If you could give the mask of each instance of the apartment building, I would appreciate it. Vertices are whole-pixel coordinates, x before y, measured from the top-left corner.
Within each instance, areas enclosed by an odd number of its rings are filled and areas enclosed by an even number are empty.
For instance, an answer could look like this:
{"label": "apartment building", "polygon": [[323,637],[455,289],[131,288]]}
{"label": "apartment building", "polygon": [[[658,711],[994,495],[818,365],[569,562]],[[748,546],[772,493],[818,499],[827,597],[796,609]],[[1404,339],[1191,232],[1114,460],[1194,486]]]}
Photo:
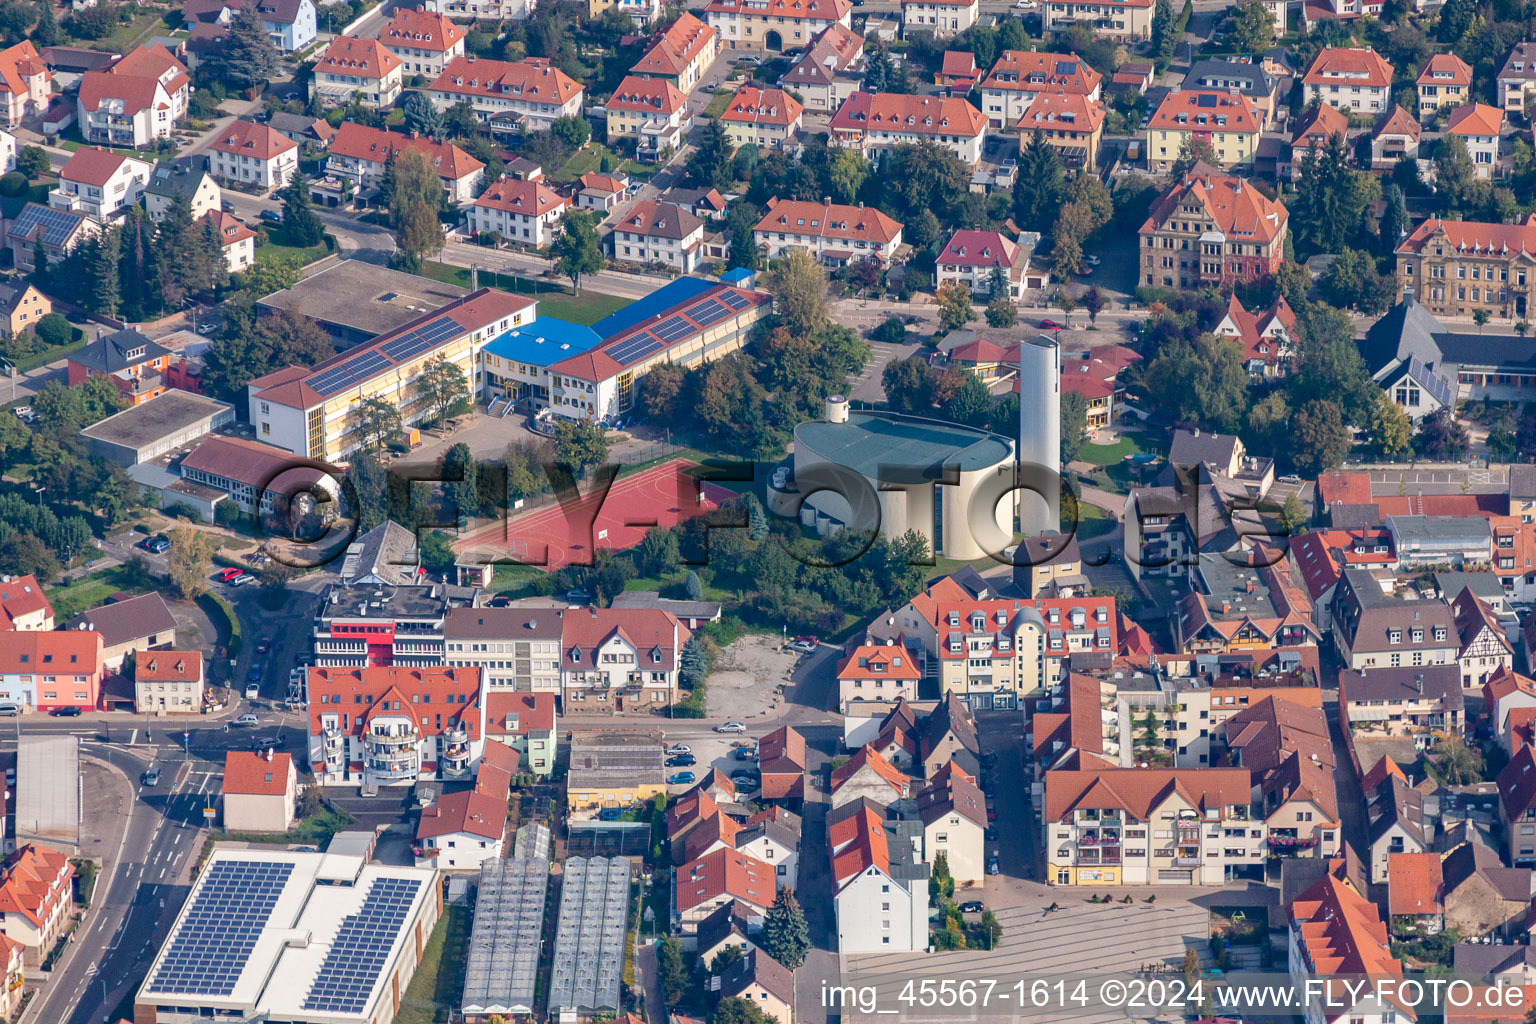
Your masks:
{"label": "apartment building", "polygon": [[559,737],[558,729],[557,694],[546,692],[517,692],[492,687],[488,689],[486,731],[488,740],[495,740],[518,754],[518,771],[547,776],[553,772],[557,761]]}
{"label": "apartment building", "polygon": [[455,205],[471,201],[484,179],[484,164],[456,145],[416,135],[388,131],[352,122],[343,122],[329,144],[326,172],[363,188],[376,187],[383,179],[391,158],[408,151],[421,153],[435,167],[448,200]]}
{"label": "apartment building", "polygon": [[772,198],[768,203],[767,212],[754,228],[754,237],[760,250],[771,260],[792,246],[806,248],[822,262],[831,266],[871,259],[889,263],[902,243],[902,225],[877,209],[847,205]]}
{"label": "apartment building", "polygon": [[[1346,879],[1343,857],[1331,859],[1328,871],[1288,907],[1287,951],[1289,971],[1295,984],[1343,973],[1368,975],[1386,982],[1403,974],[1403,963],[1391,952],[1391,936],[1376,907]],[[1334,1024],[1343,1020],[1353,1024],[1386,1024],[1415,1016],[1410,1008],[1378,998],[1376,988],[1367,986],[1360,998],[1342,985],[1329,985],[1332,1007],[1313,1006],[1306,1015],[1307,1024]]]}
{"label": "apartment building", "polygon": [[667,79],[628,75],[621,82],[605,106],[608,112],[607,127],[609,141],[633,137],[636,144],[637,159],[660,160],[679,149],[693,121],[689,115],[687,95]]}
{"label": "apartment building", "polygon": [[456,607],[448,610],[443,621],[444,663],[451,667],[480,667],[486,671],[488,688],[491,692],[512,691],[555,696],[559,694],[562,618],[558,611],[551,609]]}
{"label": "apartment building", "polygon": [[1071,95],[1094,101],[1102,100],[1102,75],[1076,54],[1061,54],[1028,50],[1005,50],[980,84],[983,112],[993,129],[1012,127],[1041,95]]}
{"label": "apartment building", "polygon": [[720,118],[733,145],[737,147],[751,145],[761,150],[784,149],[800,130],[803,108],[799,102],[781,89],[761,89],[748,84],[737,89]]}
{"label": "apartment building", "polygon": [[1274,273],[1284,260],[1288,213],[1284,205],[1263,195],[1245,180],[1198,166],[1153,204],[1146,222],[1140,227],[1141,277],[1143,285],[1184,289],[1253,281]]}
{"label": "apartment building", "polygon": [[468,102],[493,131],[511,132],[524,122],[535,128],[546,128],[557,118],[580,115],[584,88],[546,60],[531,57],[515,63],[477,59],[469,54],[453,59],[428,87],[428,96],[438,110],[445,110],[460,101]]}
{"label": "apartment building", "polygon": [[1536,253],[1536,213],[1517,223],[1507,224],[1444,220],[1433,215],[1415,227],[1397,249],[1398,285],[1403,292],[1412,292],[1415,298],[1430,314],[1466,316],[1480,309],[1500,318],[1520,318],[1536,307],[1532,294],[1536,279],[1529,254]]}
{"label": "apartment building", "polygon": [[1518,113],[1524,110],[1531,95],[1536,92],[1536,42],[1521,41],[1515,44],[1496,76],[1498,105],[1501,109]]}
{"label": "apartment building", "polygon": [[669,203],[645,200],[634,204],[614,226],[608,238],[614,261],[644,266],[662,265],[686,274],[696,269],[700,262],[704,231],[703,222],[687,210]]}
{"label": "apartment building", "polygon": [[1363,669],[1455,664],[1460,646],[1451,609],[1438,601],[1412,600],[1393,595],[1373,573],[1365,568],[1345,567],[1335,588],[1330,612],[1335,646],[1346,668]]}
{"label": "apartment building", "polygon": [[1042,95],[1036,99],[1018,120],[1021,153],[1035,137],[1059,150],[1064,166],[1093,172],[1098,168],[1096,163],[1106,111],[1104,104],[1083,96],[1063,93]]}
{"label": "apartment building", "polygon": [[1362,671],[1344,670],[1339,674],[1339,705],[1351,729],[1362,734],[1413,738],[1418,749],[1429,749],[1445,732],[1460,733],[1465,723],[1462,677],[1455,665],[1428,665],[1418,667],[1374,668]]}
{"label": "apartment building", "polygon": [[298,171],[299,145],[270,126],[243,120],[235,120],[208,145],[209,168],[214,175],[229,181],[257,186],[261,190],[283,189]]}
{"label": "apartment building", "polygon": [[148,651],[136,657],[134,669],[135,705],[137,711],[147,714],[196,713],[202,711],[205,680],[202,653],[195,651]]}
{"label": "apartment building", "polygon": [[840,712],[847,715],[852,705],[866,701],[916,700],[922,672],[912,652],[898,644],[888,643],[882,645],[862,644],[849,651],[839,664],[837,671]]}
{"label": "apartment building", "polygon": [[21,631],[53,631],[55,622],[54,610],[33,573],[16,576],[0,576],[0,632]]}
{"label": "apartment building", "polygon": [[1341,111],[1371,115],[1387,110],[1391,104],[1393,66],[1372,49],[1326,47],[1319,52],[1303,77],[1304,101],[1309,104],[1320,101]]}
{"label": "apartment building", "polygon": [[1154,0],[1103,0],[1099,2],[1084,2],[1080,0],[1045,0],[1042,12],[1044,28],[1052,34],[1064,34],[1080,23],[1088,25],[1096,36],[1130,41],[1150,39],[1155,5]]}
{"label": "apartment building", "polygon": [[1027,268],[1029,255],[1019,245],[997,232],[959,229],[951,237],[938,257],[935,267],[938,287],[953,283],[965,284],[973,296],[990,296],[994,276],[1001,272],[1010,298],[1019,299],[1023,290],[1023,271]]}
{"label": "apartment building", "polygon": [[47,631],[12,631],[0,633],[0,700],[26,710],[49,711],[64,707],[95,711],[99,704],[101,687],[108,669],[103,634],[89,628]]}
{"label": "apartment building", "polygon": [[959,34],[975,24],[979,18],[980,8],[979,0],[901,0],[902,32],[905,38],[914,30],[932,33],[937,38],[948,38]]}
{"label": "apartment building", "polygon": [[695,88],[718,56],[720,48],[719,35],[716,29],[685,11],[656,38],[652,46],[632,68],[633,74],[669,81],[686,94]]}
{"label": "apartment building", "polygon": [[1342,849],[1342,828],[1335,779],[1336,768],[1327,720],[1320,705],[1269,695],[1227,718],[1221,730],[1229,762],[1251,772],[1254,800],[1262,809],[1266,826],[1266,841],[1273,856],[1332,857]]}
{"label": "apartment building", "polygon": [[590,609],[569,611],[564,617],[561,638],[561,674],[562,706],[566,714],[647,710],[653,711],[677,702],[681,651],[692,633],[670,612],[659,609]]}
{"label": "apartment building", "polygon": [[1203,554],[1191,571],[1191,592],[1179,600],[1174,625],[1174,640],[1180,652],[1194,655],[1317,645],[1322,637],[1313,622],[1312,603],[1304,588],[1293,578],[1288,564],[1283,559],[1270,564],[1235,564],[1224,554]]}
{"label": "apartment building", "polygon": [[1461,106],[1469,100],[1472,81],[1472,69],[1466,62],[1453,53],[1436,53],[1425,62],[1415,83],[1418,97],[1417,116],[1420,122],[1438,115],[1442,108]]}
{"label": "apartment building", "polygon": [[863,39],[843,24],[836,23],[823,30],[780,80],[780,85],[797,93],[808,109],[828,112],[835,111],[851,94],[859,90],[862,82],[864,62]]}
{"label": "apartment building", "polygon": [[23,948],[24,965],[30,970],[38,971],[63,935],[73,912],[73,881],[75,870],[64,853],[31,843],[19,847],[0,871],[0,933]]}
{"label": "apartment building", "polygon": [[1220,168],[1224,170],[1252,167],[1263,125],[1263,115],[1252,102],[1240,93],[1205,90],[1185,90],[1177,87],[1166,95],[1147,124],[1147,160],[1150,171],[1167,171],[1178,158],[1185,145],[1197,139],[1208,144]]}
{"label": "apartment building", "polygon": [[1045,774],[1045,799],[1042,812],[1048,884],[1061,886],[1178,884],[1217,885],[1242,877],[1261,877],[1266,855],[1266,824],[1251,800],[1250,774],[1242,768],[1155,769],[1151,768],[1100,768],[1088,770],[1055,770]]}
{"label": "apartment building", "polygon": [[721,45],[726,48],[765,49],[770,52],[800,50],[835,24],[849,29],[853,0],[712,0],[704,10],[705,21],[718,32]]}
{"label": "apartment building", "polygon": [[1513,647],[1504,629],[1488,604],[1465,587],[1451,602],[1459,641],[1457,660],[1460,667],[1461,684],[1464,689],[1479,688],[1493,677],[1513,670]]}
{"label": "apartment building", "polygon": [[837,110],[830,123],[832,144],[852,149],[875,161],[898,145],[927,141],[949,150],[965,165],[974,166],[980,159],[988,120],[964,98],[867,92],[859,91],[850,95]]}
{"label": "apartment building", "polygon": [[380,43],[401,61],[403,73],[408,76],[438,77],[447,65],[465,53],[465,32],[444,15],[421,8],[396,8],[391,19],[379,36]]}
{"label": "apartment building", "polygon": [[58,184],[48,195],[50,209],[82,214],[103,225],[122,221],[129,207],[138,204],[150,179],[153,165],[125,154],[92,147],[83,147],[72,154],[60,170]]}
{"label": "apartment building", "polygon": [[327,48],[316,62],[310,87],[311,95],[325,107],[345,107],[355,99],[362,105],[377,109],[391,106],[399,99],[403,86],[403,62],[378,40],[339,36]]}
{"label": "apartment building", "polygon": [[105,71],[90,71],[81,76],[77,99],[77,117],[81,136],[87,143],[117,147],[140,148],[171,137],[175,123],[187,114],[192,85],[186,67],[162,46],[155,44],[132,51]]}
{"label": "apartment building", "polygon": [[1536,867],[1536,748],[1529,744],[1519,746],[1497,778],[1500,816],[1505,838],[1505,861],[1515,867]]}
{"label": "apartment building", "polygon": [[838,948],[843,954],[922,950],[928,946],[928,866],[918,859],[911,829],[902,831],[902,823],[885,822],[875,808],[858,801],[828,812],[827,825]]}
{"label": "apartment building", "polygon": [[1263,128],[1273,128],[1281,103],[1280,90],[1281,78],[1268,70],[1263,62],[1252,62],[1245,59],[1204,59],[1192,64],[1182,83],[1183,89],[1236,92],[1248,99],[1261,113]]}
{"label": "apartment building", "polygon": [[552,241],[556,228],[570,205],[570,200],[538,181],[510,178],[503,178],[489,187],[467,207],[467,225],[472,232],[498,234],[503,241],[539,248]]}
{"label": "apartment building", "polygon": [[17,126],[29,112],[42,112],[49,106],[52,90],[52,74],[31,40],[24,40],[0,51],[0,115],[6,128]]}

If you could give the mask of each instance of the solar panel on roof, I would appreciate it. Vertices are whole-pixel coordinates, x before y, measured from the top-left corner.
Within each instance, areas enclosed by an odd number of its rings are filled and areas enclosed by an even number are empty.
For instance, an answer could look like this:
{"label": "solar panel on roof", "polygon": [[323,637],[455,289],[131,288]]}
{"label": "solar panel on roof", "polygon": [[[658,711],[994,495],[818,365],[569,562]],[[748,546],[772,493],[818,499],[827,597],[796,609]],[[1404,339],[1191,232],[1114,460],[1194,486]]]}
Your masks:
{"label": "solar panel on roof", "polygon": [[462,330],[451,317],[440,317],[382,345],[379,350],[391,359],[397,362],[404,361],[452,338]]}
{"label": "solar panel on roof", "polygon": [[1218,97],[1213,94],[1206,93],[1196,97],[1196,104],[1200,107],[1215,107],[1218,103]]}
{"label": "solar panel on roof", "polygon": [[673,316],[650,328],[650,332],[665,342],[669,344],[692,333],[695,328],[680,316]]}
{"label": "solar panel on roof", "polygon": [[647,332],[642,332],[621,342],[606,350],[607,355],[620,364],[627,365],[663,347],[663,342]]}
{"label": "solar panel on roof", "polygon": [[246,962],[283,891],[293,867],[291,863],[239,860],[219,860],[209,867],[173,941],[165,953],[147,991],[210,996],[229,996],[233,991]]}
{"label": "solar panel on roof", "polygon": [[23,238],[38,227],[42,228],[45,242],[56,245],[63,242],[72,228],[80,222],[80,218],[65,211],[34,205],[26,206],[17,219],[13,232]]}
{"label": "solar panel on roof", "polygon": [[748,299],[736,292],[732,291],[726,291],[721,293],[717,296],[718,300],[728,306],[733,310],[738,312],[748,307],[750,303]]}
{"label": "solar panel on roof", "polygon": [[730,310],[715,299],[712,298],[683,311],[683,315],[689,318],[702,327],[706,327],[731,315]]}
{"label": "solar panel on roof", "polygon": [[373,881],[361,907],[356,913],[345,918],[303,1002],[304,1009],[324,1013],[355,1013],[364,1009],[401,927],[408,916],[421,884],[419,879],[380,877]]}
{"label": "solar panel on roof", "polygon": [[1057,75],[1068,76],[1076,74],[1078,67],[1075,62],[1057,62],[1055,72]]}

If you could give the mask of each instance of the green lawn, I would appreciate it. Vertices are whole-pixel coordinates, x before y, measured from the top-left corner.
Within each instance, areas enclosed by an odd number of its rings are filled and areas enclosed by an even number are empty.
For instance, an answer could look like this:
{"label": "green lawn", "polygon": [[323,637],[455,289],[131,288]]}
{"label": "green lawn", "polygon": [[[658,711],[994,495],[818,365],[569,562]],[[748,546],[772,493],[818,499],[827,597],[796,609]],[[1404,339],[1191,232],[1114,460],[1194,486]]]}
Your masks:
{"label": "green lawn", "polygon": [[722,89],[714,95],[704,111],[704,116],[713,119],[717,119],[722,115],[729,103],[733,94],[730,90]]}
{"label": "green lawn", "polygon": [[1079,454],[1081,460],[1097,466],[1108,466],[1118,464],[1128,455],[1143,451],[1132,436],[1122,435],[1115,443],[1106,445],[1088,443],[1084,444]]}
{"label": "green lawn", "polygon": [[1105,510],[1084,500],[1079,506],[1079,519],[1076,530],[1076,536],[1080,541],[1085,540],[1111,532],[1117,527],[1117,521],[1109,517]]}
{"label": "green lawn", "polygon": [[61,43],[97,50],[126,54],[156,34],[167,35],[172,34],[158,10],[147,10],[136,15],[131,21],[120,24],[110,36],[96,40],[73,39],[65,32],[61,32]]}
{"label": "green lawn", "polygon": [[284,262],[301,267],[329,255],[331,250],[323,243],[312,247],[302,247],[290,245],[283,242],[270,231],[261,243],[255,247],[255,256],[258,262]]}
{"label": "green lawn", "polygon": [[471,919],[470,909],[466,906],[447,906],[422,954],[421,959],[394,1019],[396,1024],[433,1024],[437,1021],[446,1021],[451,1008],[455,1006],[461,994]]}
{"label": "green lawn", "polygon": [[[529,279],[482,270],[478,276],[478,284],[516,293],[534,295],[539,300],[539,315],[550,316],[588,326],[629,304],[630,299],[588,291],[576,297],[555,282]],[[423,261],[422,274],[434,280],[469,287],[471,280],[469,269],[433,261]]]}
{"label": "green lawn", "polygon": [[653,164],[648,164],[625,158],[605,145],[595,142],[590,142],[576,152],[549,177],[555,181],[574,181],[583,174],[600,170],[603,156],[609,156],[614,163],[614,173],[627,174],[633,178],[649,178],[659,169]]}
{"label": "green lawn", "polygon": [[56,624],[61,624],[84,611],[98,606],[114,593],[132,588],[130,577],[126,570],[119,566],[93,573],[72,582],[44,588],[44,593],[54,608]]}

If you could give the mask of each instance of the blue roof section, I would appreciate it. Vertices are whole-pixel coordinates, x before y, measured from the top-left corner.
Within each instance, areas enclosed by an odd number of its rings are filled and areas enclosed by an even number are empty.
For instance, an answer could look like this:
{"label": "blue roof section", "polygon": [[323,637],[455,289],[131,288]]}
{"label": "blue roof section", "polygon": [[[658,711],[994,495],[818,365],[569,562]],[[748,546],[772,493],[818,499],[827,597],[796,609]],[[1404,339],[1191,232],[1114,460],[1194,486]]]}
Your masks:
{"label": "blue roof section", "polygon": [[484,351],[503,358],[547,367],[562,360],[582,353],[602,343],[603,338],[591,328],[552,317],[538,317],[527,325],[507,331],[484,346]]}
{"label": "blue roof section", "polygon": [[720,281],[725,284],[741,287],[750,287],[756,272],[747,268],[734,268],[720,275]]}
{"label": "blue roof section", "polygon": [[632,327],[686,302],[719,285],[718,281],[692,277],[681,277],[599,321],[591,328],[603,341],[611,338]]}

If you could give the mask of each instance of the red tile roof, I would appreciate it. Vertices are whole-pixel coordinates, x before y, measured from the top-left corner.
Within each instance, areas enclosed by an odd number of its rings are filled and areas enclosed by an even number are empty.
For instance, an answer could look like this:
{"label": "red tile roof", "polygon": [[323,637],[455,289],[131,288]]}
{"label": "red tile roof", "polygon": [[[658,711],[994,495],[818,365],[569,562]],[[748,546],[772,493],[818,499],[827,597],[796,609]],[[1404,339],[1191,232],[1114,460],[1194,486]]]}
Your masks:
{"label": "red tile roof", "polygon": [[42,611],[50,618],[54,615],[53,609],[33,574],[27,574],[0,580],[0,629],[14,629],[16,619]]}
{"label": "red tile roof", "polygon": [[865,133],[869,131],[973,138],[982,134],[987,126],[987,119],[963,97],[944,97],[859,91],[851,94],[838,109],[830,124],[833,131]]}
{"label": "red tile roof", "polygon": [[444,181],[456,182],[483,169],[485,165],[454,144],[437,141],[426,137],[386,131],[351,122],[343,122],[330,145],[330,153],[358,160],[382,164],[392,156],[404,152],[420,152],[430,160]]}
{"label": "red tile roof", "polygon": [[1042,94],[1034,100],[1020,118],[1017,125],[1021,131],[1081,131],[1091,135],[1102,127],[1106,112],[1105,104],[1082,95],[1069,93]]}
{"label": "red tile roof", "polygon": [[[613,637],[620,637],[635,648],[643,663],[640,667],[650,671],[671,671],[691,633],[672,613],[661,609],[607,609],[590,608],[567,611],[563,616],[561,664],[564,669],[587,669],[597,664],[597,649]],[[572,656],[575,651],[581,651],[582,661],[575,661]],[[660,654],[660,661],[652,661],[652,651]]]}
{"label": "red tile roof", "polygon": [[878,816],[866,805],[856,812],[829,825],[828,832],[834,887],[839,890],[849,881],[873,866],[888,875],[891,869],[888,844],[883,824]]}
{"label": "red tile roof", "polygon": [[1402,915],[1433,915],[1442,913],[1444,896],[1441,855],[1437,853],[1389,853],[1388,858],[1389,888],[1389,914],[1393,916]]}
{"label": "red tile roof", "polygon": [[68,629],[49,631],[12,631],[0,633],[0,673],[28,675],[41,673],[95,676],[99,678],[104,673],[104,648],[102,634],[93,630]]}
{"label": "red tile roof", "polygon": [[891,800],[906,795],[911,782],[910,777],[898,770],[877,751],[872,743],[861,748],[844,764],[832,772],[830,779],[830,791],[835,793],[844,784],[867,766],[876,775],[890,785],[893,792]]}
{"label": "red tile roof", "polygon": [[[974,80],[980,73],[975,60],[975,55],[970,51],[946,50],[943,55],[939,74],[943,78],[952,78],[966,80]],[[971,0],[958,0],[959,6],[970,6]]]}
{"label": "red tile roof", "polygon": [[1364,505],[1373,503],[1369,472],[1348,472],[1336,470],[1319,475],[1317,483],[1318,496],[1324,505],[1329,506],[1338,504],[1349,505]]}
{"label": "red tile roof", "polygon": [[[1391,954],[1389,936],[1375,906],[1345,881],[1328,872],[1289,906],[1288,913],[1312,972],[1325,976],[1340,974],[1402,975],[1402,963]],[[1323,1012],[1323,1019],[1331,1022],[1349,1017],[1352,1002],[1341,989],[1328,992],[1330,1009]],[[1403,1007],[1410,1019],[1417,1019],[1410,1009]]]}
{"label": "red tile roof", "polygon": [[722,849],[679,867],[674,879],[677,911],[683,912],[724,895],[765,910],[773,904],[776,894],[775,874],[772,867],[750,856],[734,850]]}
{"label": "red tile roof", "polygon": [[954,232],[935,262],[941,265],[959,265],[977,267],[1011,267],[1019,252],[1019,246],[998,232],[967,229],[959,229]]}
{"label": "red tile roof", "polygon": [[884,244],[896,239],[903,225],[873,207],[818,203],[774,198],[768,201],[768,211],[755,227],[755,231],[788,233],[840,240],[862,240]]}
{"label": "red tile roof", "polygon": [[1222,809],[1235,804],[1246,808],[1250,801],[1251,782],[1248,770],[1237,768],[1201,768],[1167,769],[1115,768],[1083,771],[1054,771],[1046,774],[1044,818],[1048,822],[1064,821],[1069,813],[1078,809],[1120,809],[1139,821],[1146,821],[1154,810],[1175,793],[1196,809]]}
{"label": "red tile roof", "polygon": [[1288,219],[1288,211],[1280,202],[1268,198],[1242,178],[1228,175],[1192,173],[1154,203],[1149,217],[1140,230],[1142,234],[1153,233],[1161,229],[1182,205],[1193,204],[1202,207],[1229,240],[1248,241],[1267,244],[1284,232]]}
{"label": "red tile roof", "polygon": [[108,73],[115,75],[126,75],[155,79],[161,82],[169,94],[174,94],[191,84],[186,66],[161,44],[141,46],[125,55],[108,69]]}
{"label": "red tile roof", "polygon": [[639,74],[679,75],[706,50],[716,46],[716,30],[686,11],[663,32],[652,47],[631,70]]}
{"label": "red tile roof", "polygon": [[564,209],[570,205],[570,200],[539,182],[507,178],[493,183],[473,202],[475,206],[534,217],[540,216]]}
{"label": "red tile roof", "polygon": [[288,490],[290,485],[306,480],[318,479],[322,475],[319,470],[294,467],[295,458],[291,452],[244,438],[213,435],[207,437],[181,460],[180,468],[183,473],[190,469],[257,488]]}
{"label": "red tile roof", "polygon": [[189,682],[203,679],[203,661],[201,651],[152,650],[138,653],[135,664],[135,680],[139,682]]}
{"label": "red tile roof", "polygon": [[315,74],[329,73],[363,78],[382,79],[403,66],[401,61],[377,39],[363,39],[347,36],[340,36],[335,39],[317,61],[314,68]]}
{"label": "red tile roof", "polygon": [[215,137],[207,148],[217,151],[264,161],[272,160],[284,153],[298,149],[297,143],[268,125],[237,119]]}
{"label": "red tile roof", "polygon": [[237,751],[228,751],[226,755],[226,761],[222,791],[226,795],[232,794],[249,795],[283,795],[287,792],[288,778],[293,767],[291,755],[287,753],[274,753],[270,761],[261,753]]}
{"label": "red tile roof", "polygon": [[422,735],[438,735],[443,729],[462,724],[472,740],[480,739],[480,716],[477,702],[481,672],[480,668],[452,667],[371,666],[363,668],[311,667],[307,674],[311,735],[320,734],[322,714],[349,714],[349,732],[360,735],[366,721],[380,715],[393,714],[411,718]]}
{"label": "red tile roof", "polygon": [[764,125],[787,128],[800,118],[803,109],[800,103],[781,89],[762,89],[749,85],[742,85],[735,93],[720,117],[724,121],[743,124]]}
{"label": "red tile roof", "polygon": [[33,844],[28,844],[18,849],[0,876],[0,914],[19,913],[36,926],[50,918],[60,900],[68,900],[71,894],[70,881],[74,875],[74,869],[64,854]]}
{"label": "red tile roof", "polygon": [[981,90],[1066,93],[1084,96],[1092,95],[1101,85],[1103,76],[1078,55],[1018,50],[1005,50],[981,83]]}
{"label": "red tile roof", "polygon": [[[1298,125],[1292,136],[1292,146],[1302,150],[1315,140],[1320,148],[1334,135],[1345,136],[1349,126],[1349,117],[1327,103],[1319,103],[1310,114],[1304,113],[1298,121]],[[1294,154],[1299,158],[1300,154]]]}
{"label": "red tile roof", "polygon": [[[491,735],[515,734],[522,735],[538,731],[552,731],[555,727],[556,718],[555,695],[551,693],[512,692],[504,690],[491,690],[487,696],[487,733]],[[507,720],[516,717],[515,725],[509,725]]]}
{"label": "red tile roof", "polygon": [[1451,53],[1437,53],[1432,55],[1424,65],[1416,81],[1417,84],[1440,84],[1470,86],[1472,82],[1472,68],[1459,57]]}
{"label": "red tile roof", "polygon": [[507,821],[507,803],[504,797],[500,799],[475,789],[470,789],[447,794],[422,810],[416,836],[420,840],[458,834],[466,834],[492,840],[504,838]]}
{"label": "red tile roof", "polygon": [[212,222],[219,236],[222,247],[227,247],[248,239],[253,239],[257,236],[255,231],[232,215],[219,210],[209,210],[198,222]]}
{"label": "red tile roof", "polygon": [[1512,820],[1532,809],[1536,809],[1536,747],[1522,746],[1514,754],[1497,778],[1500,797],[1508,820]]}
{"label": "red tile roof", "polygon": [[474,60],[461,55],[448,64],[428,89],[460,95],[500,97],[511,95],[531,103],[544,103],[560,106],[582,93],[583,87],[557,68],[545,61],[530,59],[515,63],[490,60]]}
{"label": "red tile roof", "polygon": [[386,46],[426,50],[445,53],[466,37],[464,31],[446,16],[419,8],[414,9],[397,8],[391,20],[381,34],[380,39]]}
{"label": "red tile roof", "polygon": [[902,680],[917,680],[921,678],[921,674],[914,660],[904,647],[895,645],[872,644],[858,646],[840,662],[837,672],[837,678],[850,680],[876,678],[886,678]]}
{"label": "red tile roof", "polygon": [[805,742],[801,733],[792,727],[784,726],[762,737],[758,743],[759,765],[762,789],[761,796],[766,799],[801,799],[804,795],[804,776],[806,764]]}
{"label": "red tile roof", "polygon": [[99,187],[105,186],[124,163],[132,158],[126,154],[90,147],[85,147],[76,151],[69,159],[59,173],[61,179]]}
{"label": "red tile roof", "polygon": [[1147,128],[1153,131],[1213,131],[1246,134],[1260,133],[1263,119],[1257,107],[1245,96],[1209,90],[1188,90],[1176,89],[1166,96],[1153,114]]}
{"label": "red tile roof", "polygon": [[23,95],[29,92],[24,79],[49,74],[46,65],[31,41],[24,40],[0,52],[0,88],[14,95]]}
{"label": "red tile roof", "polygon": [[1393,67],[1372,49],[1346,48],[1324,48],[1319,52],[1302,79],[1305,85],[1347,85],[1355,87],[1389,88],[1392,80]]}
{"label": "red tile roof", "polygon": [[1470,104],[1457,107],[1451,111],[1447,119],[1445,131],[1452,134],[1466,136],[1500,136],[1504,119],[1503,111],[1498,108],[1483,104]]}
{"label": "red tile roof", "polygon": [[1422,126],[1400,106],[1394,105],[1388,112],[1378,119],[1372,128],[1371,135],[1376,138],[1386,135],[1405,135],[1416,141],[1421,138]]}
{"label": "red tile roof", "polygon": [[686,108],[687,96],[670,81],[663,78],[653,78],[630,74],[622,80],[605,106],[610,110],[636,111],[649,115],[660,113],[670,115]]}

